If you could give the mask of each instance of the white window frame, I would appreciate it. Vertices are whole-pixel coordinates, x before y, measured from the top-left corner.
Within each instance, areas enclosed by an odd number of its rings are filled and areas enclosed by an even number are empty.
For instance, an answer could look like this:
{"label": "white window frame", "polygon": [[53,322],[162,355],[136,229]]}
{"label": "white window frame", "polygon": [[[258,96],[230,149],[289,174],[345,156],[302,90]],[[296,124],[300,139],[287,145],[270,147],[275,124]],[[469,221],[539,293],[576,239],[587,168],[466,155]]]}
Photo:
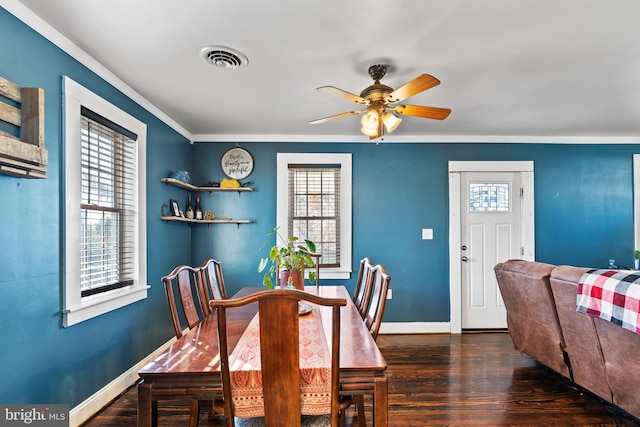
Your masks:
{"label": "white window frame", "polygon": [[[64,105],[63,134],[64,138],[63,149],[64,166],[63,177],[65,185],[64,190],[64,246],[63,315],[63,326],[68,327],[143,299],[147,298],[146,254],[146,125],[77,83],[68,77],[63,75],[63,99]],[[81,298],[80,265],[80,240],[81,154],[81,105],[137,134],[138,165],[137,212],[136,240],[135,245],[137,250],[133,285]]]}
{"label": "white window frame", "polygon": [[339,267],[321,267],[321,279],[349,279],[352,271],[352,153],[277,153],[277,205],[276,222],[282,235],[286,238],[288,237],[288,214],[289,210],[288,179],[288,170],[289,164],[340,164],[340,189],[341,193],[340,208],[340,237],[341,247],[340,252]]}

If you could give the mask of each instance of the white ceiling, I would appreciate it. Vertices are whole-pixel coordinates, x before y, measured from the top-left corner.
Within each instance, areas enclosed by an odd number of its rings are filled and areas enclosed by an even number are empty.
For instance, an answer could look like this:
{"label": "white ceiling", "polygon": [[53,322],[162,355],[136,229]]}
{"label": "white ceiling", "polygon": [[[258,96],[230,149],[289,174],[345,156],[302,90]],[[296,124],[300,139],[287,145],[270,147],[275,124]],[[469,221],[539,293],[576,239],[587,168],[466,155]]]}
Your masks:
{"label": "white ceiling", "polygon": [[[386,141],[555,141],[636,142],[640,140],[640,4],[638,0],[445,0],[335,0],[313,1],[289,0],[20,0],[25,5],[134,90],[133,99],[144,99],[171,118],[191,139],[212,141],[289,140],[338,140],[369,141],[360,131],[359,117],[349,117],[311,126],[308,121],[360,108],[346,101],[314,90],[328,84],[356,94],[373,82],[367,72],[369,65],[384,63],[392,68],[382,82],[396,89],[423,72],[439,78],[441,85],[410,98],[404,103],[451,108],[453,113],[444,121],[408,117]],[[200,49],[208,45],[224,45],[243,52],[249,59],[248,67],[232,70],[215,68],[200,58]],[[1,0],[5,3],[19,4],[17,0]]]}

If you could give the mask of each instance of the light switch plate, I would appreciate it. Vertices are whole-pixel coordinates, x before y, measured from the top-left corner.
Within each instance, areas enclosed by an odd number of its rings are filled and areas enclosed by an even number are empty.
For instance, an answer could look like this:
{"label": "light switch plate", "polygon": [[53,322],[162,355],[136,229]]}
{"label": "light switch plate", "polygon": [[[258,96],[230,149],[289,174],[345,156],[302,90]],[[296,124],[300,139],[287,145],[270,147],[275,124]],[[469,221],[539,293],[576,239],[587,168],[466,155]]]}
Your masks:
{"label": "light switch plate", "polygon": [[422,239],[425,240],[432,240],[433,238],[433,229],[422,229]]}

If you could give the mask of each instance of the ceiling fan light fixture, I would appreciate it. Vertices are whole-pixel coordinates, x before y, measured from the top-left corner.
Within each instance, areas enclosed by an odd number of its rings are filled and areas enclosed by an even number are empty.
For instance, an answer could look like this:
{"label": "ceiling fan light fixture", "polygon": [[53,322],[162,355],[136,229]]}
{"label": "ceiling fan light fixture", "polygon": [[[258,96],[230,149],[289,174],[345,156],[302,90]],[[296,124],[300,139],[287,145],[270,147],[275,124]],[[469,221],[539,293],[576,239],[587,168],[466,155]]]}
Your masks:
{"label": "ceiling fan light fixture", "polygon": [[362,129],[361,127],[361,132],[366,135],[370,136],[374,136],[377,134],[379,119],[380,121],[379,113],[374,110],[370,110],[362,116],[361,121]]}
{"label": "ceiling fan light fixture", "polygon": [[377,137],[377,127],[376,129],[372,128],[368,128],[362,127],[360,131],[365,135],[369,136],[370,137]]}
{"label": "ceiling fan light fixture", "polygon": [[402,120],[398,115],[405,116],[412,116],[431,119],[442,120],[450,115],[451,109],[416,105],[392,105],[441,84],[438,79],[425,73],[419,75],[396,90],[379,82],[387,71],[386,65],[374,65],[369,68],[369,74],[374,79],[374,83],[363,90],[359,96],[333,86],[320,86],[317,90],[367,107],[362,110],[338,114],[308,122],[311,124],[322,123],[335,119],[363,113],[361,120],[361,132],[373,139],[383,136],[384,132],[391,133],[398,127]]}
{"label": "ceiling fan light fixture", "polygon": [[382,116],[382,119],[386,129],[388,133],[390,133],[394,131],[399,125],[402,121],[402,119],[389,112],[384,112]]}

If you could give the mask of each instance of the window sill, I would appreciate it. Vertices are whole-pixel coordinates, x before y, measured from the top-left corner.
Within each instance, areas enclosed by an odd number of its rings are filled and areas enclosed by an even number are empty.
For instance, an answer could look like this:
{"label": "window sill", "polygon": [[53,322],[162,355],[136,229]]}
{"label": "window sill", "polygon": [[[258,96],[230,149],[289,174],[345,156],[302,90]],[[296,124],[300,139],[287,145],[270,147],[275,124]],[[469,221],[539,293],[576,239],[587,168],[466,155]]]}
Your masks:
{"label": "window sill", "polygon": [[[327,279],[349,279],[351,275],[351,270],[331,269],[320,269],[320,280]],[[312,269],[307,269],[310,270]]]}
{"label": "window sill", "polygon": [[66,308],[62,311],[63,315],[63,327],[68,327],[111,311],[144,299],[147,297],[147,289],[151,287],[147,285],[131,287],[111,291],[105,293],[83,298],[81,304],[73,307]]}

